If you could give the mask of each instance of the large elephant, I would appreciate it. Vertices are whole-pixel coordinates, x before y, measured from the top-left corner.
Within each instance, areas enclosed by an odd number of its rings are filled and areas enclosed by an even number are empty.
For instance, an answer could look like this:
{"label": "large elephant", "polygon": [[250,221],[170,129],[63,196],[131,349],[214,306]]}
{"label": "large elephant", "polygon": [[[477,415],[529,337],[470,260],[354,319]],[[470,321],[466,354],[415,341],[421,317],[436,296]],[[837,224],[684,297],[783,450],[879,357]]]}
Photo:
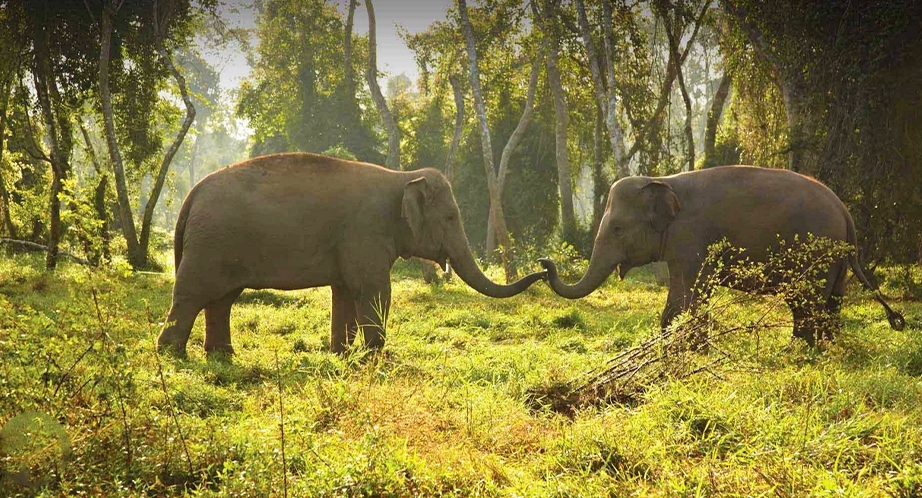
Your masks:
{"label": "large elephant", "polygon": [[382,348],[391,295],[390,270],[397,257],[420,257],[438,262],[444,268],[449,260],[457,275],[478,292],[496,298],[515,296],[546,275],[542,272],[533,273],[510,285],[496,285],[481,272],[470,250],[450,184],[438,170],[395,171],[374,165],[303,153],[287,153],[254,158],[217,171],[198,182],[184,201],[177,221],[174,245],[176,273],[172,306],[158,341],[159,348],[183,354],[195,319],[204,308],[206,320],[204,347],[206,351],[232,352],[229,323],[231,307],[244,288],[289,290],[331,285],[332,291],[331,349],[343,353],[361,328],[368,348]]}
{"label": "large elephant", "polygon": [[[556,293],[567,298],[576,299],[587,295],[600,286],[617,267],[621,278],[632,268],[656,261],[666,261],[669,272],[669,290],[666,305],[661,316],[661,326],[664,330],[678,314],[706,298],[694,285],[701,271],[710,244],[725,238],[732,246],[742,248],[752,261],[765,261],[768,255],[778,244],[778,239],[791,240],[797,235],[802,241],[808,234],[856,245],[856,235],[852,218],[840,199],[827,187],[815,180],[791,171],[744,166],[724,166],[658,178],[628,177],[615,182],[610,189],[607,206],[599,227],[588,269],[580,281],[571,286],[560,281],[553,262],[547,259],[540,260],[548,272],[548,282]],[[856,256],[853,252],[849,257],[833,263],[828,272],[822,302],[812,306],[789,301],[794,317],[794,335],[813,345],[818,331],[813,319],[819,306],[836,317],[846,288],[846,274],[848,265],[866,288],[875,290],[862,273]],[[903,317],[890,309],[878,292],[876,296],[887,312],[891,326],[899,331],[904,325]]]}

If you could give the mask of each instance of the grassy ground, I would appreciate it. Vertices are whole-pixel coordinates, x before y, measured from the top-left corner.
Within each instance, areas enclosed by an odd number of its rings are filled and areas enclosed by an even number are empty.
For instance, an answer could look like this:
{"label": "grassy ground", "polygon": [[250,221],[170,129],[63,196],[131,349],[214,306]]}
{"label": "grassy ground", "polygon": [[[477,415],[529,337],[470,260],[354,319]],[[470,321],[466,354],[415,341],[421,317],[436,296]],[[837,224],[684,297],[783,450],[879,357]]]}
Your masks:
{"label": "grassy ground", "polygon": [[[653,334],[666,293],[647,272],[631,276],[576,302],[557,298],[541,283],[517,298],[491,301],[457,282],[431,287],[407,267],[396,272],[388,345],[383,355],[342,359],[328,353],[330,292],[327,288],[292,292],[246,291],[233,310],[232,329],[237,354],[232,360],[207,358],[202,354],[203,317],[195,324],[187,360],[156,356],[155,339],[169,303],[172,279],[169,274],[122,275],[66,265],[54,274],[45,274],[37,257],[0,258],[0,425],[1,466],[0,495],[100,495],[297,496],[475,496],[774,495],[919,496],[922,492],[922,340],[918,326],[922,303],[896,303],[911,322],[904,332],[890,331],[882,311],[866,294],[853,289],[843,311],[844,331],[836,343],[818,351],[790,341],[790,330],[763,331],[728,342],[726,347],[741,359],[720,371],[650,386],[641,400],[630,405],[586,408],[572,418],[528,407],[528,390],[573,378]],[[32,454],[33,473],[18,472],[23,454]],[[62,436],[69,442],[69,459],[59,462]],[[35,490],[16,483],[43,481],[47,487]],[[757,311],[736,308],[740,320]]]}

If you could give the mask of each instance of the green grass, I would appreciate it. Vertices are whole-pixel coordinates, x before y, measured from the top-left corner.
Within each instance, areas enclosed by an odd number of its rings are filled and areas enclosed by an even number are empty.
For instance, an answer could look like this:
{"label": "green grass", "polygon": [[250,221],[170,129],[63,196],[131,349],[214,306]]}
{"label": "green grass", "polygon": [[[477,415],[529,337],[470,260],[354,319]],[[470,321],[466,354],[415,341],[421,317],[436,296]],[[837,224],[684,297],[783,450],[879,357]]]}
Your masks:
{"label": "green grass", "polygon": [[[806,495],[917,496],[922,493],[922,340],[918,326],[922,303],[896,303],[911,323],[903,332],[890,331],[882,311],[866,294],[853,290],[844,307],[842,336],[825,350],[816,351],[790,340],[790,330],[765,331],[728,342],[726,347],[745,359],[715,373],[649,386],[641,401],[628,406],[608,405],[584,409],[571,418],[529,408],[528,390],[575,378],[654,333],[666,294],[650,273],[636,272],[623,283],[612,277],[607,286],[578,302],[555,297],[543,283],[516,298],[495,301],[477,294],[459,281],[431,287],[405,266],[396,271],[388,343],[383,355],[343,359],[328,353],[330,290],[325,288],[292,292],[246,291],[232,310],[232,333],[237,354],[231,359],[206,358],[202,353],[203,317],[195,324],[187,360],[156,356],[153,346],[170,301],[172,275],[95,272],[67,264],[54,274],[43,273],[39,256],[0,258],[0,425],[21,413],[43,412],[61,423],[70,440],[71,458],[59,466],[53,444],[38,445],[34,476],[47,477],[45,489],[27,489],[13,481],[18,466],[10,455],[1,455],[0,495],[100,495],[281,496],[286,485],[290,496],[611,496],[640,495],[802,496]],[[0,433],[0,448],[14,448],[11,428]],[[284,411],[285,469],[282,465],[280,404]],[[742,320],[756,311],[738,308],[732,312]]]}

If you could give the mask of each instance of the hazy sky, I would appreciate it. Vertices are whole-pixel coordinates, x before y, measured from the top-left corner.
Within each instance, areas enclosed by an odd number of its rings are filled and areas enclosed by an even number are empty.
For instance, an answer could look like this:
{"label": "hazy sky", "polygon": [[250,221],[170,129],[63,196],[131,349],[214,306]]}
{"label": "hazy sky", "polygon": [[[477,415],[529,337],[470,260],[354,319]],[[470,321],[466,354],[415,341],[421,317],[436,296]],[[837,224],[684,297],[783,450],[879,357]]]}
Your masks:
{"label": "hazy sky", "polygon": [[[444,19],[448,8],[452,5],[454,0],[374,0],[377,33],[379,70],[390,76],[406,73],[414,82],[418,76],[418,70],[412,53],[398,36],[397,25],[404,26],[411,34],[426,29],[433,21]],[[249,75],[249,68],[239,46],[235,43],[230,43],[224,50],[205,54],[206,59],[216,67],[221,74],[221,83],[224,88],[232,88],[238,86],[241,79]],[[229,27],[253,28],[255,15],[251,0],[225,0],[222,13]],[[363,1],[359,0],[354,22],[354,31],[358,34],[367,34],[368,28],[367,12]],[[327,0],[338,5],[341,12],[346,13],[349,0]]]}

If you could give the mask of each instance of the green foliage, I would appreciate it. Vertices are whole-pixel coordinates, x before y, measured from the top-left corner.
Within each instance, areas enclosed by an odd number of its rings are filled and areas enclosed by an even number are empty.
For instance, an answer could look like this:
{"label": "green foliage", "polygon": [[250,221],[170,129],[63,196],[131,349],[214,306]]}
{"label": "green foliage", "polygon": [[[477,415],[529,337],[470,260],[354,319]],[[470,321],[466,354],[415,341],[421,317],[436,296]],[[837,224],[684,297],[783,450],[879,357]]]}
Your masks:
{"label": "green foliage", "polygon": [[[356,118],[346,111],[350,105],[345,93],[343,54],[344,19],[335,6],[321,0],[303,2],[288,0],[269,0],[260,4],[257,28],[258,44],[253,55],[254,63],[251,77],[241,85],[236,114],[247,119],[254,133],[250,156],[277,152],[296,151],[321,152],[342,143],[360,160],[383,164],[380,136],[374,131],[377,117],[373,110]],[[352,66],[357,82],[361,81],[367,55],[365,43],[353,43]],[[368,96],[363,91],[356,95],[365,110],[373,108]],[[356,144],[349,139],[358,131],[361,138]],[[355,37],[355,41],[364,42],[362,38]]]}

